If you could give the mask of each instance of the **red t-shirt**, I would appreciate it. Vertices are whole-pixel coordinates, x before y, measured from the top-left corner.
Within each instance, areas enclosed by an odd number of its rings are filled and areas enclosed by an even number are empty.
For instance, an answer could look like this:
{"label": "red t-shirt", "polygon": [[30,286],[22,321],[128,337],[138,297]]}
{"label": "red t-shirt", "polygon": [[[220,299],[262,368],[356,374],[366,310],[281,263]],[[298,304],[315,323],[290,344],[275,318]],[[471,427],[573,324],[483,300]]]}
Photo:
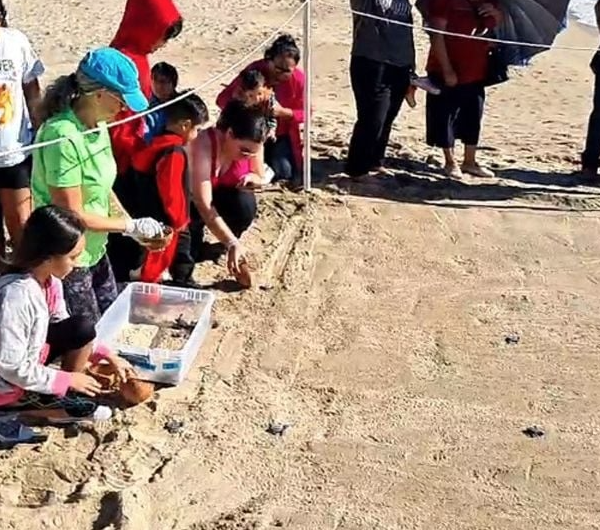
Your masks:
{"label": "red t-shirt", "polygon": [[[477,7],[487,2],[497,6],[497,0],[428,0],[428,16],[429,24],[433,26],[446,22],[446,31],[467,35],[480,34],[483,29],[492,29],[497,25],[492,17],[482,17],[477,14]],[[446,36],[445,41],[450,62],[458,78],[458,84],[476,83],[485,80],[488,68],[488,55],[490,47],[490,43],[478,40]],[[429,74],[442,76],[442,69],[432,49],[429,55],[427,70]]]}

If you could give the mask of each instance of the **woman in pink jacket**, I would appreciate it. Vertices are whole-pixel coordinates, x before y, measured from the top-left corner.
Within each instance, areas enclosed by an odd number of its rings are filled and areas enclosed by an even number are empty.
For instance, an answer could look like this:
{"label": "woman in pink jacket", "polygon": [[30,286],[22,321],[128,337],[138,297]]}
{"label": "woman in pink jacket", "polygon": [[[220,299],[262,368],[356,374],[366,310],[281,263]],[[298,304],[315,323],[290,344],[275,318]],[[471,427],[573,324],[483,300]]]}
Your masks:
{"label": "woman in pink jacket", "polygon": [[[277,102],[273,109],[273,115],[278,121],[276,133],[276,138],[265,145],[265,160],[275,173],[275,178],[298,182],[301,174],[302,164],[302,141],[300,128],[304,121],[304,92],[305,78],[304,73],[298,66],[300,59],[300,51],[293,37],[287,33],[279,36],[265,52],[264,58],[249,65],[244,71],[257,70],[261,72],[269,85],[274,89]],[[239,76],[221,92],[217,99],[217,104],[222,110],[234,96],[240,83]]]}

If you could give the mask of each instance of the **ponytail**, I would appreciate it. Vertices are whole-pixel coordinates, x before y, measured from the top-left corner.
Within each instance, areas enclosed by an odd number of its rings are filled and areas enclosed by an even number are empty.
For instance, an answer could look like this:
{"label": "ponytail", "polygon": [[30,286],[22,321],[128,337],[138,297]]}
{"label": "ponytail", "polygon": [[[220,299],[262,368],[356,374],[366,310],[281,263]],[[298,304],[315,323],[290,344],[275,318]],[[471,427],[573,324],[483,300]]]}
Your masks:
{"label": "ponytail", "polygon": [[50,85],[47,88],[39,108],[41,121],[44,122],[55,115],[68,109],[72,104],[80,95],[79,84],[77,78],[77,74],[73,73],[66,76],[62,76],[57,79]]}

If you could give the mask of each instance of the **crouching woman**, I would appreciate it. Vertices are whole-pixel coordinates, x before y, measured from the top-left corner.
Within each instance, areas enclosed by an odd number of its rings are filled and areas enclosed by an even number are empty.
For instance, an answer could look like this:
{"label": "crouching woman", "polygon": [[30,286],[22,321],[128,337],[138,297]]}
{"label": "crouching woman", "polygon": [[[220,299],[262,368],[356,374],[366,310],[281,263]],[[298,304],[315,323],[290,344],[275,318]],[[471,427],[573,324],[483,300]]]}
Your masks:
{"label": "crouching woman", "polygon": [[[85,226],[76,213],[53,205],[36,208],[25,225],[23,235],[10,264],[5,266],[5,274],[0,277],[0,409],[57,409],[62,413],[50,415],[49,419],[65,420],[70,418],[105,419],[111,411],[84,396],[94,397],[101,389],[99,383],[84,372],[87,365],[104,359],[113,366],[126,378],[132,374],[130,366],[102,346],[94,348],[95,334],[94,324],[82,315],[68,315],[60,281],[71,272],[85,247]],[[49,365],[59,361],[59,368]]]}

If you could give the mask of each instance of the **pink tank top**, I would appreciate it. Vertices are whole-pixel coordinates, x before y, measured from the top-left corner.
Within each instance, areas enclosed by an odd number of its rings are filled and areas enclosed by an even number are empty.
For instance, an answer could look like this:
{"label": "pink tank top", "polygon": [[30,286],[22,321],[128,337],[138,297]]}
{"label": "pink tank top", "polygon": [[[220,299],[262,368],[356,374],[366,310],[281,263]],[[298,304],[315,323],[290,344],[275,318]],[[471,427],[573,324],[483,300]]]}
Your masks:
{"label": "pink tank top", "polygon": [[213,188],[219,187],[237,187],[246,175],[252,172],[250,161],[249,159],[236,160],[223,172],[218,171],[217,168],[219,155],[218,150],[218,142],[214,128],[210,129],[208,132],[211,143],[211,155],[212,159],[211,166],[211,181]]}

